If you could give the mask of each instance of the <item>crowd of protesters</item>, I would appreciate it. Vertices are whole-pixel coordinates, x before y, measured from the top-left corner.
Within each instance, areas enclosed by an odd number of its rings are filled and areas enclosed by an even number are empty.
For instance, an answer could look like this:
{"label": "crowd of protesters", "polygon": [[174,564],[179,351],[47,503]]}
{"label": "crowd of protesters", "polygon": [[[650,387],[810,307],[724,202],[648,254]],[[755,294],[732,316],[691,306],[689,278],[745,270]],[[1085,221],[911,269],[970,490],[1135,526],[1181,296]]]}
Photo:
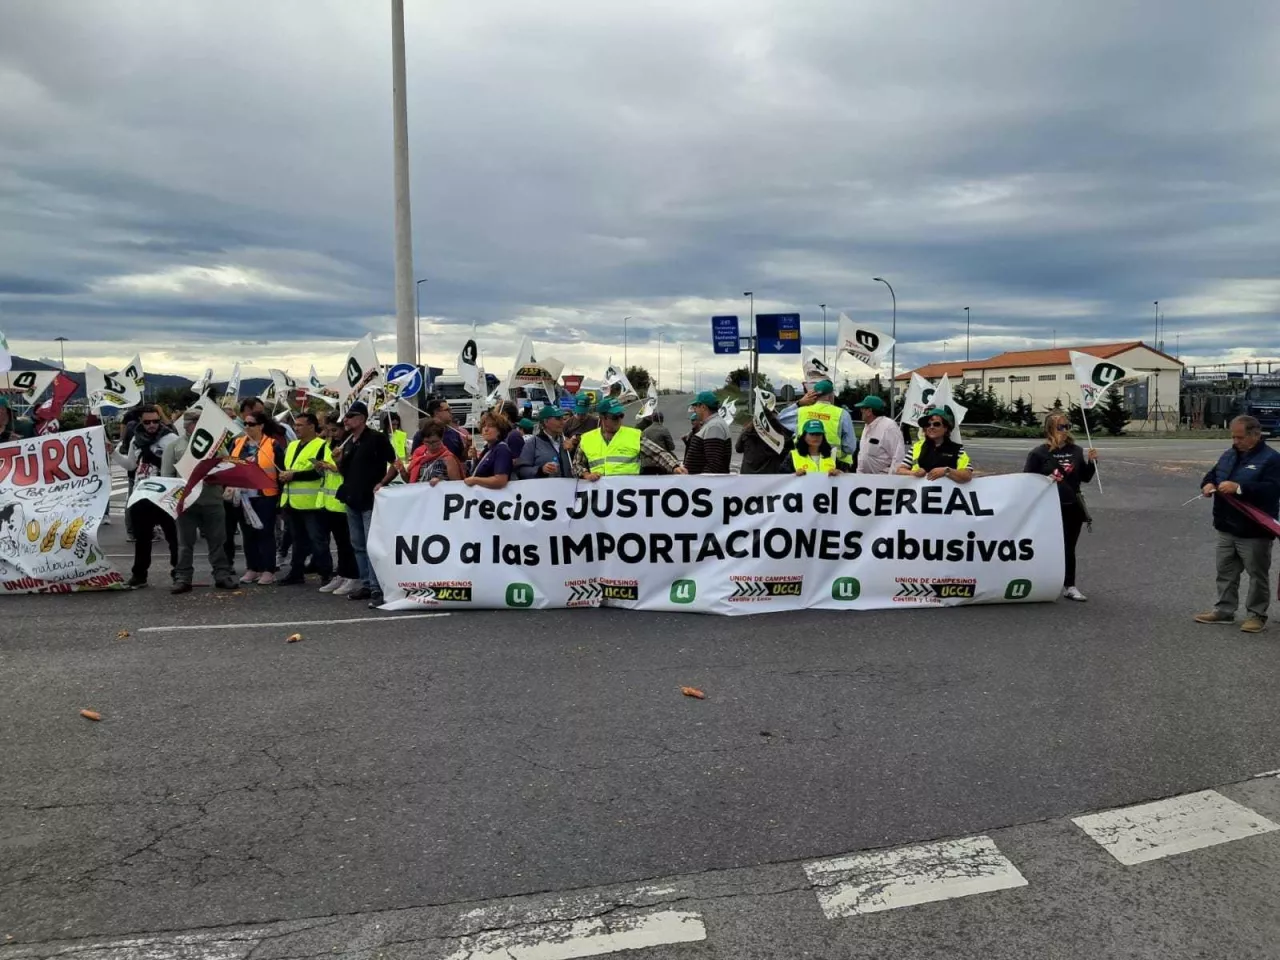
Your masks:
{"label": "crowd of protesters", "polygon": [[[392,483],[456,483],[498,490],[513,482],[566,477],[592,482],[606,476],[728,474],[736,451],[741,474],[888,474],[964,484],[973,479],[972,459],[954,436],[955,421],[949,409],[930,409],[919,419],[917,439],[886,413],[882,398],[870,395],[851,410],[834,404],[833,385],[824,379],[788,408],[761,413],[768,437],[747,421],[734,442],[716,394],[704,390],[692,399],[682,458],[663,414],[656,410],[633,426],[625,425],[626,408],[610,396],[594,405],[580,393],[571,412],[547,404],[534,417],[508,400],[481,417],[474,435],[456,425],[448,400],[431,399],[411,439],[394,413],[372,425],[366,404],[355,401],[341,414],[293,413],[292,426],[274,418],[257,398],[241,402],[238,420],[245,430],[221,455],[257,465],[271,482],[255,490],[229,489],[207,481],[177,520],[150,500],[136,500],[126,513],[127,538],[135,545],[130,587],[146,586],[155,542],[166,541],[175,594],[192,590],[194,550],[203,542],[217,588],[231,589],[251,585],[302,585],[314,574],[322,591],[379,606],[384,598],[366,551],[377,491]],[[1204,478],[1202,495],[1215,498],[1214,525],[1218,532],[1218,605],[1196,619],[1205,624],[1234,621],[1242,572],[1251,579],[1243,630],[1257,633],[1266,623],[1273,528],[1233,507],[1232,497],[1274,518],[1280,510],[1280,456],[1265,445],[1256,419],[1241,417],[1232,422],[1233,446]],[[1098,452],[1076,444],[1066,415],[1055,410],[1046,417],[1044,442],[1030,452],[1023,471],[1048,477],[1058,484],[1066,561],[1063,597],[1085,601],[1076,583],[1076,553],[1081,531],[1093,521],[1082,489],[1095,475]],[[171,425],[160,408],[145,404],[125,414],[113,447],[114,461],[128,470],[129,488],[151,476],[174,477],[200,413],[190,409]],[[0,398],[0,443],[23,436],[7,404]],[[244,549],[244,572],[236,577],[237,539]],[[863,423],[860,436],[853,427],[854,415]]]}

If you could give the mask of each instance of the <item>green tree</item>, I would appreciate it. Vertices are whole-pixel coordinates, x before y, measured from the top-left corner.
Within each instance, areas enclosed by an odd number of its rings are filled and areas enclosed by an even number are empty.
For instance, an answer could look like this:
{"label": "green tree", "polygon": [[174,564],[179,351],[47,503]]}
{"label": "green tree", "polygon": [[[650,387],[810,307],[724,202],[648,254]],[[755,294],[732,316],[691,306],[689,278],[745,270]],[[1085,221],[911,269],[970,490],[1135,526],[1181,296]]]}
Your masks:
{"label": "green tree", "polygon": [[652,381],[651,375],[646,368],[637,365],[633,365],[626,368],[625,375],[637,392],[641,397],[645,396]]}
{"label": "green tree", "polygon": [[[725,386],[738,392],[740,383],[751,380],[750,368],[743,366],[732,371],[725,377]],[[755,381],[755,386],[767,392],[774,392],[772,385],[765,374],[757,374]]]}
{"label": "green tree", "polygon": [[1039,421],[1030,404],[1020,395],[1009,409],[1009,419],[1014,426],[1036,426]]}
{"label": "green tree", "polygon": [[165,387],[155,391],[153,398],[150,402],[160,405],[170,411],[184,410],[197,401],[197,395],[186,387]]}
{"label": "green tree", "polygon": [[1098,434],[1102,419],[1096,409],[1086,410],[1073,401],[1068,409],[1068,416],[1071,423],[1080,430],[1085,430],[1087,417],[1087,425],[1088,435]]}
{"label": "green tree", "polygon": [[1120,436],[1131,419],[1128,411],[1124,404],[1123,398],[1119,391],[1113,389],[1107,391],[1105,401],[1098,418],[1103,429],[1111,436]]}

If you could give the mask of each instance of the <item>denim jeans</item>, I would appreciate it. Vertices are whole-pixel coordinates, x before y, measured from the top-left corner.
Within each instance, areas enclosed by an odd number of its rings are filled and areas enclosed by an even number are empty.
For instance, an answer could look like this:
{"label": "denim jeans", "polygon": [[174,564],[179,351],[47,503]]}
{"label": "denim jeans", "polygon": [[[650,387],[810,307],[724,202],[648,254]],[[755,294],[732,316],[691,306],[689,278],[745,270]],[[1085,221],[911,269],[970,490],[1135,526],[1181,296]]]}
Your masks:
{"label": "denim jeans", "polygon": [[314,572],[327,582],[333,575],[333,565],[328,543],[328,530],[323,509],[303,510],[288,508],[286,512],[292,534],[292,561],[290,572],[290,579],[303,578],[307,560],[311,561]]}
{"label": "denim jeans", "polygon": [[364,586],[370,590],[380,592],[381,588],[368,558],[367,547],[368,534],[372,522],[373,510],[363,511],[348,510],[347,517],[352,549],[354,553],[360,578]]}

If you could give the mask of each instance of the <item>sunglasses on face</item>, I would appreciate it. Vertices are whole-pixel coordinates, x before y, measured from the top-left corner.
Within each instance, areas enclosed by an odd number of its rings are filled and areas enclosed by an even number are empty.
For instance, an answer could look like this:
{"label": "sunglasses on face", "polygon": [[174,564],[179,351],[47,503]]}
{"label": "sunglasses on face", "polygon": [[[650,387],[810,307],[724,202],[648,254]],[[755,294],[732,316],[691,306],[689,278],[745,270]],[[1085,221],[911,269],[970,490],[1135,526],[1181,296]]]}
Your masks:
{"label": "sunglasses on face", "polygon": [[1068,431],[1069,427],[1067,424],[1058,424],[1054,426],[1057,431],[1064,432]]}
{"label": "sunglasses on face", "polygon": [[158,419],[144,419],[140,422],[144,425],[149,426],[153,426],[158,425],[162,422]]}
{"label": "sunglasses on face", "polygon": [[601,420],[615,421],[619,421],[623,419],[622,415],[601,415]]}
{"label": "sunglasses on face", "polygon": [[931,421],[926,424],[927,428],[940,428],[945,427],[945,423],[941,421]]}
{"label": "sunglasses on face", "polygon": [[246,428],[253,427],[258,427],[262,425],[256,421],[252,421],[246,420],[244,424]]}

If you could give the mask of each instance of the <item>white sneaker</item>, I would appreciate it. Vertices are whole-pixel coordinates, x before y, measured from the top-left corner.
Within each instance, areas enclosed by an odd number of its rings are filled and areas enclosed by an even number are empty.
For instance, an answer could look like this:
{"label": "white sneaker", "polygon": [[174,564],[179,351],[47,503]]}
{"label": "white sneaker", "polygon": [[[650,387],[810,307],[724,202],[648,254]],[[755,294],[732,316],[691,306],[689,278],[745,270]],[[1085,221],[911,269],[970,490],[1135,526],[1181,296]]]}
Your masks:
{"label": "white sneaker", "polygon": [[335,576],[327,583],[318,589],[320,593],[332,593],[345,584],[345,579],[339,576]]}
{"label": "white sneaker", "polygon": [[344,579],[341,586],[332,591],[333,595],[338,596],[347,596],[353,592],[361,586],[361,582],[357,579]]}
{"label": "white sneaker", "polygon": [[1079,602],[1086,602],[1087,598],[1077,587],[1072,586],[1064,589],[1063,596],[1068,599]]}

